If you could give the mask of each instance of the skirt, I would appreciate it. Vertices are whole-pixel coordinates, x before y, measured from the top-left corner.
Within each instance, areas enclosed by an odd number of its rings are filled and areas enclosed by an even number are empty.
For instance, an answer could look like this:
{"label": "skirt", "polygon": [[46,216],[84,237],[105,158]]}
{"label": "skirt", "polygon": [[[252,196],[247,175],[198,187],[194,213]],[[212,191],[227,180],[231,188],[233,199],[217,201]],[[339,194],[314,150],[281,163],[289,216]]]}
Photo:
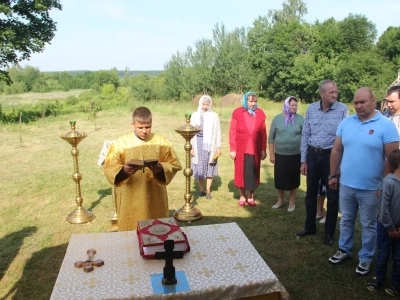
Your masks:
{"label": "skirt", "polygon": [[203,136],[198,135],[197,138],[198,160],[198,164],[196,164],[192,163],[193,174],[194,178],[199,179],[211,178],[218,175],[218,166],[217,161],[213,163],[209,163],[210,157],[210,156],[215,154],[205,150],[203,150]]}
{"label": "skirt", "polygon": [[301,156],[300,154],[290,155],[282,155],[275,153],[274,176],[274,180],[275,188],[279,190],[290,190],[298,188],[300,185],[300,176]]}
{"label": "skirt", "polygon": [[253,190],[257,188],[258,187],[257,180],[255,157],[254,155],[246,154],[245,153],[244,160],[244,189],[247,190]]}

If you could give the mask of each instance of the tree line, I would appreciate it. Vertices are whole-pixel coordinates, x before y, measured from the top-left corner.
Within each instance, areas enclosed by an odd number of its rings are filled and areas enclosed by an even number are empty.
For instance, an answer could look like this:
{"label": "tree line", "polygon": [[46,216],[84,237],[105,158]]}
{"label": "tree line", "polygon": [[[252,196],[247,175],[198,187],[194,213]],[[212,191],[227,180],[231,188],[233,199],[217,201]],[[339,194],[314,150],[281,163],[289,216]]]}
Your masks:
{"label": "tree line", "polygon": [[212,40],[202,39],[197,41],[193,47],[188,47],[185,52],[175,54],[165,65],[164,73],[166,94],[169,98],[185,99],[199,93],[217,94],[221,95],[232,92],[241,93],[247,90],[257,91],[263,97],[279,101],[290,95],[295,95],[305,102],[312,102],[318,100],[318,83],[325,79],[331,79],[338,83],[341,101],[348,102],[352,100],[354,92],[360,87],[367,86],[373,89],[379,96],[383,96],[385,91],[395,77],[400,66],[400,27],[388,27],[377,40],[377,30],[375,25],[363,15],[350,14],[340,22],[332,18],[307,24],[302,17],[307,14],[307,6],[302,0],[288,0],[283,3],[281,10],[270,10],[267,16],[259,16],[250,28],[237,28],[231,32],[227,31],[224,25],[215,24]]}
{"label": "tree line", "polygon": [[375,25],[363,15],[350,14],[342,20],[329,19],[312,23],[305,22],[303,18],[307,13],[306,3],[301,0],[286,0],[282,5],[282,10],[270,10],[266,16],[258,16],[250,28],[236,28],[232,31],[228,31],[223,24],[215,24],[212,39],[199,39],[185,51],[174,54],[165,64],[162,72],[134,74],[129,70],[119,71],[115,69],[85,72],[72,74],[68,72],[42,72],[38,69],[30,66],[22,67],[15,65],[7,69],[10,81],[0,80],[0,92],[6,94],[29,92],[44,92],[56,90],[91,89],[100,93],[105,84],[107,90],[116,92],[118,88],[126,88],[128,94],[140,101],[157,100],[191,100],[196,94],[223,95],[230,93],[241,93],[248,90],[256,91],[262,97],[280,102],[289,95],[295,95],[304,102],[312,102],[318,100],[318,83],[325,79],[331,79],[337,82],[342,102],[351,102],[354,93],[359,87],[367,86],[373,89],[378,97],[383,96],[386,89],[393,80],[400,65],[400,27],[389,27],[378,37]]}

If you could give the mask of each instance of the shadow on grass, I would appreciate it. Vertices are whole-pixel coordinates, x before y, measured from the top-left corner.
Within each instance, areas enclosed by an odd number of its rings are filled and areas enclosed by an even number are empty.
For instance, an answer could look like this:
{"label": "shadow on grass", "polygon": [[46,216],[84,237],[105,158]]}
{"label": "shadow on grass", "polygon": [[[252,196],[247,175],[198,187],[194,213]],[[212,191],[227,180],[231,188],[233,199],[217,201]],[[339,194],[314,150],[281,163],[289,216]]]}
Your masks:
{"label": "shadow on grass", "polygon": [[110,188],[98,190],[97,193],[99,194],[99,198],[95,201],[91,203],[91,205],[88,209],[88,210],[92,211],[96,206],[100,204],[101,200],[106,197],[112,195],[112,191],[111,186]]}
{"label": "shadow on grass", "polygon": [[[1,300],[5,299],[9,299],[8,297],[13,294],[12,299],[19,299],[23,300],[28,299],[49,299],[51,295],[53,288],[67,248],[67,243],[59,246],[43,249],[34,253],[33,254],[26,264],[21,278]],[[51,268],[48,267],[50,263]]]}
{"label": "shadow on grass", "polygon": [[[255,199],[267,205],[272,205],[276,203],[277,196],[274,182],[273,171],[274,166],[262,164],[260,172],[265,174],[266,180],[262,180],[258,188],[254,190],[254,195]],[[234,181],[233,179],[228,182],[228,188],[229,192],[233,193],[233,198],[239,200],[240,196],[239,189],[234,185]],[[296,201],[303,200],[305,196],[305,192],[299,187],[296,197]],[[288,198],[288,192],[285,192],[285,198]]]}
{"label": "shadow on grass", "polygon": [[[194,179],[194,182],[190,192],[191,192],[192,198],[192,199],[191,203],[196,206],[197,205],[198,205],[197,199],[199,199],[199,187],[197,179]],[[220,176],[214,176],[213,179],[211,187],[211,193],[214,191],[218,191],[218,190],[222,185],[222,181]]]}
{"label": "shadow on grass", "polygon": [[0,241],[0,281],[1,281],[5,273],[11,264],[14,259],[18,254],[18,252],[25,238],[32,235],[37,232],[37,227],[32,226],[30,227],[26,227],[19,231],[10,234],[3,237]]}

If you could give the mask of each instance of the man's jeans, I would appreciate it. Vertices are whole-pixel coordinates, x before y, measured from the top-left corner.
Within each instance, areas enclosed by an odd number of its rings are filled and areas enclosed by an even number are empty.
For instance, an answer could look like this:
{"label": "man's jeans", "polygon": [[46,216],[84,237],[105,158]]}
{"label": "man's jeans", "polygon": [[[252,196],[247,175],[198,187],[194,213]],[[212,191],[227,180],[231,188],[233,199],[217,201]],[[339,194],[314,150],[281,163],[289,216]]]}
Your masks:
{"label": "man's jeans", "polygon": [[362,232],[361,235],[362,247],[358,253],[359,260],[365,262],[372,262],[375,251],[376,243],[376,222],[378,203],[379,200],[376,196],[376,190],[365,190],[353,188],[340,184],[340,210],[342,215],[340,223],[340,227],[339,248],[351,255],[353,249],[355,222],[357,217],[358,209],[360,209],[360,220]]}
{"label": "man's jeans", "polygon": [[306,216],[305,229],[309,232],[316,232],[316,226],[317,199],[319,188],[319,181],[321,180],[322,185],[326,186],[327,192],[327,209],[325,227],[325,234],[329,234],[333,236],[336,228],[338,211],[338,200],[339,190],[331,190],[328,185],[328,177],[330,173],[330,152],[321,153],[317,153],[309,147],[307,157],[307,188],[305,200],[306,210]]}
{"label": "man's jeans", "polygon": [[387,229],[379,222],[377,222],[377,240],[378,252],[376,260],[375,275],[378,280],[382,282],[386,279],[387,265],[389,261],[391,252],[392,254],[393,265],[392,272],[392,285],[399,287],[400,285],[400,239],[396,239],[390,238]]}

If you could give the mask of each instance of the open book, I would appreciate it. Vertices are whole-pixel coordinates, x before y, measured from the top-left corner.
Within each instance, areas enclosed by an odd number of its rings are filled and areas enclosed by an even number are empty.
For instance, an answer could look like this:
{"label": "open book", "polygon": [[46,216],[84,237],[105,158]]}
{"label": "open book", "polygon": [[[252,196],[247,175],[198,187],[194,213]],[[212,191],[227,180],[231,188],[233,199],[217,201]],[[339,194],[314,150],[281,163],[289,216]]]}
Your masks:
{"label": "open book", "polygon": [[139,168],[144,169],[144,167],[148,167],[150,166],[157,165],[158,164],[158,160],[156,159],[143,160],[131,159],[128,163],[131,167],[135,167]]}

